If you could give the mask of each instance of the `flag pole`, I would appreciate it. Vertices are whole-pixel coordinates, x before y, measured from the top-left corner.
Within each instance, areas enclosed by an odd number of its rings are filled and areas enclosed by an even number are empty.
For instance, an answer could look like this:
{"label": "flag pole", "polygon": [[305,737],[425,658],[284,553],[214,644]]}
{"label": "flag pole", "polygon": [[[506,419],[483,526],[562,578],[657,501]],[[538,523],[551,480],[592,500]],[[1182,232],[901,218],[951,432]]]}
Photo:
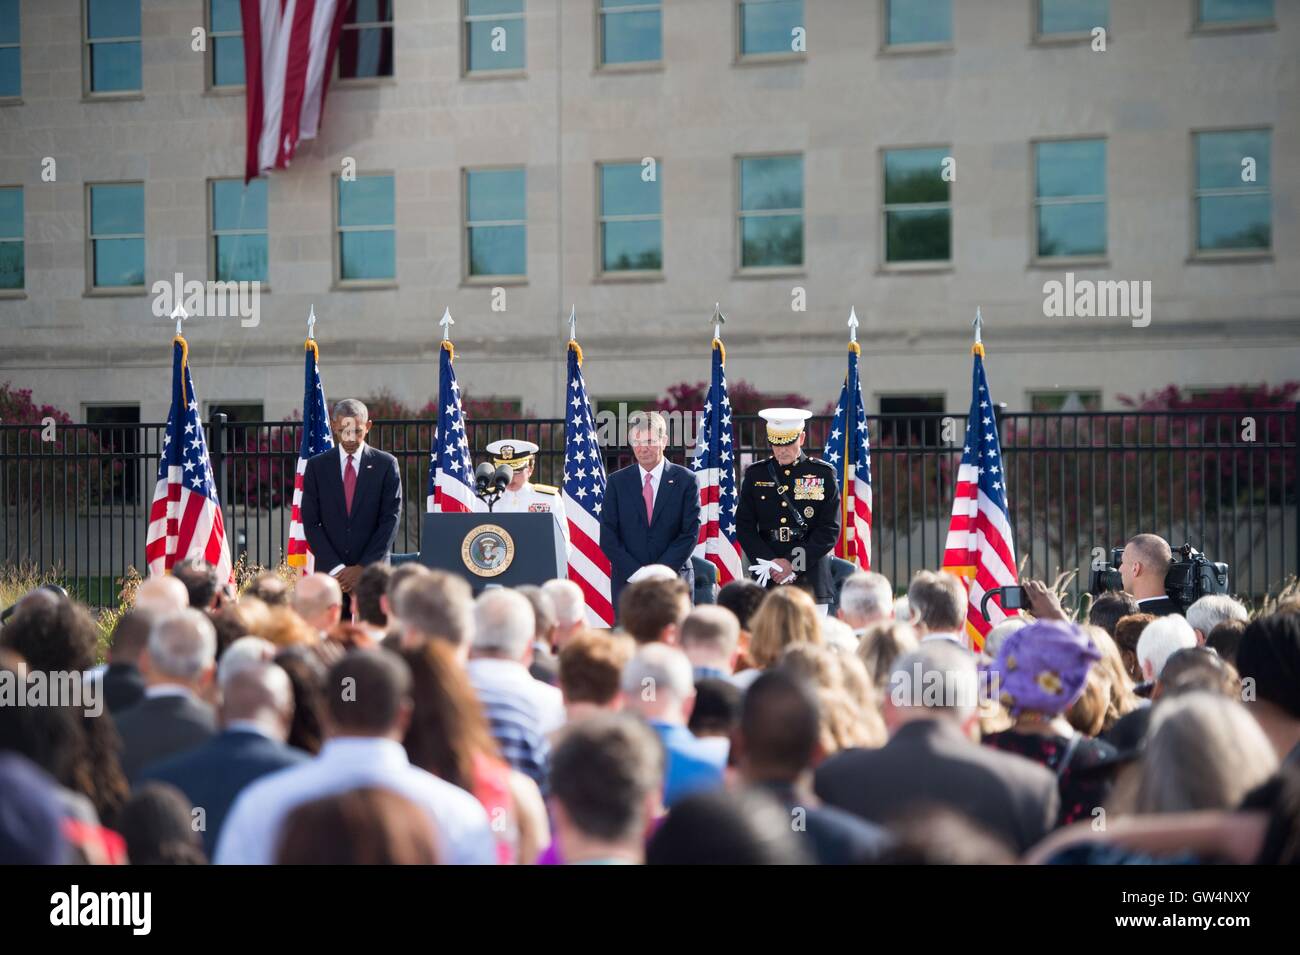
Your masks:
{"label": "flag pole", "polygon": [[[848,544],[850,540],[850,505],[852,501],[853,487],[849,473],[849,404],[847,401],[842,426],[845,430],[845,452],[843,457],[841,486],[843,490],[840,496],[841,512],[841,526],[845,542],[845,556],[857,563],[857,554],[858,542],[853,538],[853,551],[850,555]],[[860,355],[860,347],[857,342],[857,331],[859,321],[856,315],[855,307],[851,306],[850,315],[847,323],[849,330],[848,352]],[[860,399],[861,389],[859,384],[858,394],[850,397],[855,405]],[[844,386],[848,386],[848,372]]]}
{"label": "flag pole", "polygon": [[188,358],[188,344],[183,336],[182,329],[183,321],[188,318],[188,314],[184,308],[182,302],[178,299],[176,305],[170,316],[176,320],[174,343],[179,342],[182,348],[182,369],[181,384],[183,400],[188,403],[190,396],[185,391],[184,370],[187,366]]}

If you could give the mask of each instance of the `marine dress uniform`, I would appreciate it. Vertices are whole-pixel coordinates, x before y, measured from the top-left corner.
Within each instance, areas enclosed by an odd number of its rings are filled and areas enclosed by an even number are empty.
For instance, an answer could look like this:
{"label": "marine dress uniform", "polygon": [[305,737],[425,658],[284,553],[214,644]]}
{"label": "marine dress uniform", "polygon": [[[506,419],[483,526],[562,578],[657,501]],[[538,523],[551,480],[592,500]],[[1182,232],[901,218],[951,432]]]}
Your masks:
{"label": "marine dress uniform", "polygon": [[[774,456],[753,462],[744,474],[736,518],[738,538],[748,560],[785,558],[791,562],[796,572],[792,584],[810,590],[819,604],[830,603],[834,591],[829,557],[839,536],[840,522],[839,492],[834,467],[823,460],[801,454],[789,465],[780,465]],[[804,432],[804,423],[812,413],[801,409],[767,409],[759,413],[766,420],[769,445],[778,446],[795,444]],[[777,581],[768,579],[767,586],[773,586]]]}

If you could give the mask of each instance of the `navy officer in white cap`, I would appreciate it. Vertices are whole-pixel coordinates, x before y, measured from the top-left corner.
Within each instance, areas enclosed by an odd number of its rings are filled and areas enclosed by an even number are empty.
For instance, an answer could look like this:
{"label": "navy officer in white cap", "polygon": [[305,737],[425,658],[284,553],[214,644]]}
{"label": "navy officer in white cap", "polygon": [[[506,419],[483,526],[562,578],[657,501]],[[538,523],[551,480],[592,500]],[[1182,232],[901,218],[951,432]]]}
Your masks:
{"label": "navy officer in white cap", "polygon": [[754,461],[745,472],[736,516],[737,536],[748,559],[773,562],[765,584],[795,584],[811,591],[818,604],[828,604],[834,595],[829,556],[839,536],[841,518],[839,492],[834,467],[823,460],[806,456],[802,449],[806,438],[805,423],[812,413],[804,409],[772,408],[758,412],[766,422],[766,433],[773,457]]}
{"label": "navy officer in white cap", "polygon": [[535,454],[540,450],[538,444],[525,440],[505,438],[487,444],[486,449],[496,467],[507,465],[514,471],[513,478],[492,509],[496,513],[552,513],[564,540],[567,554],[569,547],[569,533],[562,495],[557,487],[531,482]]}

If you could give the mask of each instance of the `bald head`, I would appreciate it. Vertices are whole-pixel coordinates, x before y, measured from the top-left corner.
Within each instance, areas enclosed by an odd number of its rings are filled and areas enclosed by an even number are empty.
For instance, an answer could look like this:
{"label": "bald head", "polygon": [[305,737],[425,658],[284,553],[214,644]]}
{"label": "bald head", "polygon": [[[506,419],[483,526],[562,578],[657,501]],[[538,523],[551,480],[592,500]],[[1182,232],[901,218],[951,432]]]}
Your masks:
{"label": "bald head", "polygon": [[300,579],[295,586],[291,604],[294,611],[319,632],[326,633],[340,622],[342,610],[342,593],[340,585],[334,577],[321,573],[314,573]]}
{"label": "bald head", "polygon": [[1139,534],[1132,538],[1125,547],[1120,568],[1124,591],[1133,595],[1136,600],[1165,596],[1165,579],[1172,561],[1172,551],[1167,541],[1155,534]]}
{"label": "bald head", "polygon": [[187,588],[180,580],[173,576],[165,574],[150,576],[137,586],[134,608],[150,611],[160,616],[173,614],[189,607],[189,596]]}
{"label": "bald head", "polygon": [[253,722],[281,741],[286,740],[293,713],[293,695],[291,682],[286,671],[272,662],[256,662],[243,667],[224,682],[221,711],[222,723],[227,726],[234,721]]}

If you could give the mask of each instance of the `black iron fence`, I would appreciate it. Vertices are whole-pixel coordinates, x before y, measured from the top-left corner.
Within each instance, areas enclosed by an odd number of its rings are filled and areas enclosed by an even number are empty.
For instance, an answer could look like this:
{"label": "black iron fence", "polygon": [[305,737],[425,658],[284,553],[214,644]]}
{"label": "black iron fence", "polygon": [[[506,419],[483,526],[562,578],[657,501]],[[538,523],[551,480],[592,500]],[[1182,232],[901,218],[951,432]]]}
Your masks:
{"label": "black iron fence", "polygon": [[[1090,567],[1136,532],[1158,532],[1176,546],[1187,540],[1212,559],[1230,563],[1232,590],[1253,600],[1275,591],[1300,568],[1300,443],[1300,403],[1295,408],[1101,413],[999,413],[998,420],[1016,550],[1026,574],[1048,579],[1073,570],[1075,590],[1085,587]],[[130,567],[144,569],[144,547],[164,425],[2,425],[0,429],[0,563],[55,571],[91,603],[114,603],[119,580]],[[873,549],[875,567],[900,586],[915,570],[940,565],[966,416],[915,413],[869,416],[874,496]],[[302,423],[296,422],[231,423],[215,414],[206,430],[232,554],[249,564],[274,567],[284,560]],[[396,550],[418,551],[433,423],[427,420],[376,420],[369,443],[395,455],[401,467],[405,504]],[[563,420],[476,420],[466,424],[477,462],[486,443],[504,437],[532,440],[540,446],[534,481],[559,485],[563,467]],[[738,469],[766,453],[760,418],[734,417]],[[632,463],[623,419],[597,420],[609,470]],[[672,419],[671,459],[685,464],[697,430],[690,416]],[[824,444],[830,418],[811,419],[807,447],[815,454]]]}

